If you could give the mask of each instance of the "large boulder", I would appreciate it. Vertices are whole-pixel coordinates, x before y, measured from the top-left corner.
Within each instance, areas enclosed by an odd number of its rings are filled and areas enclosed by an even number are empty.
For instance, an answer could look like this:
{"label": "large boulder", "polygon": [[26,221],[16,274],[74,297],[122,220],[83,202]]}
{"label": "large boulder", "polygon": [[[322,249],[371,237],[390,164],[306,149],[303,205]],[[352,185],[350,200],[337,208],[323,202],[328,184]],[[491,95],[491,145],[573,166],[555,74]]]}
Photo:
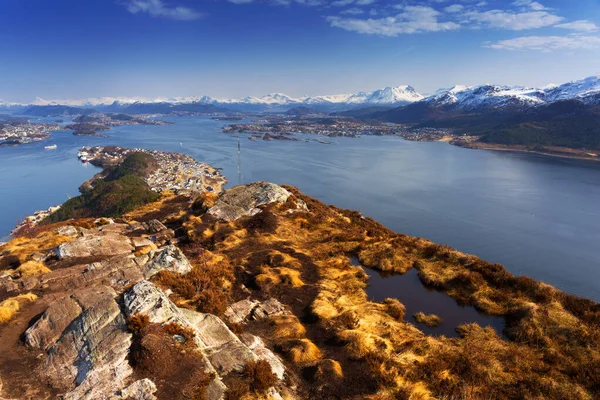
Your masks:
{"label": "large boulder", "polygon": [[71,296],[56,300],[35,324],[26,331],[25,340],[30,345],[47,351],[47,357],[44,371],[56,386],[63,388],[65,392],[63,399],[88,399],[107,398],[120,391],[125,385],[127,379],[133,372],[127,360],[127,356],[132,342],[131,334],[127,332],[125,319],[115,299],[118,295],[111,287],[97,286],[79,291],[75,291]]}
{"label": "large boulder", "polygon": [[20,280],[13,290],[16,294],[20,291],[29,291],[40,288],[56,293],[64,291],[70,291],[95,285],[103,285],[110,286],[120,294],[126,286],[144,279],[142,272],[142,268],[145,264],[147,260],[141,260],[135,259],[130,256],[121,255],[121,256],[112,257],[102,261],[89,264],[82,264],[67,268],[63,268],[57,269],[47,274],[29,277]]}
{"label": "large boulder", "polygon": [[55,249],[55,253],[60,259],[71,258],[100,257],[109,257],[119,255],[127,254],[131,253],[134,249],[129,238],[123,235],[112,233],[97,233],[81,237],[71,242],[64,243],[60,245]]}
{"label": "large boulder", "polygon": [[230,323],[236,324],[244,322],[248,320],[258,320],[277,315],[280,315],[288,313],[284,306],[276,298],[271,298],[261,303],[260,301],[247,299],[234,303],[227,308],[224,315]]}
{"label": "large boulder", "polygon": [[282,377],[284,368],[279,359],[257,338],[249,340],[251,347],[235,335],[218,316],[176,307],[158,287],[147,281],[142,281],[135,285],[124,294],[125,312],[129,315],[144,314],[149,317],[150,322],[163,324],[173,322],[193,330],[197,347],[206,358],[209,365],[206,371],[214,371],[221,375],[225,375],[233,371],[241,371],[247,362],[265,359],[271,364],[273,371],[277,376]]}
{"label": "large boulder", "polygon": [[187,274],[192,270],[192,266],[186,257],[180,249],[173,245],[169,245],[162,248],[152,251],[148,253],[149,260],[143,268],[144,277],[148,279],[160,271],[165,270],[183,274]]}
{"label": "large boulder", "polygon": [[287,201],[291,193],[282,187],[273,183],[263,182],[257,182],[249,184],[237,186],[227,190],[223,194],[216,202],[214,206],[206,212],[216,218],[228,221],[232,221],[244,216],[251,216],[260,212],[260,206],[272,203],[277,203],[281,204]]}

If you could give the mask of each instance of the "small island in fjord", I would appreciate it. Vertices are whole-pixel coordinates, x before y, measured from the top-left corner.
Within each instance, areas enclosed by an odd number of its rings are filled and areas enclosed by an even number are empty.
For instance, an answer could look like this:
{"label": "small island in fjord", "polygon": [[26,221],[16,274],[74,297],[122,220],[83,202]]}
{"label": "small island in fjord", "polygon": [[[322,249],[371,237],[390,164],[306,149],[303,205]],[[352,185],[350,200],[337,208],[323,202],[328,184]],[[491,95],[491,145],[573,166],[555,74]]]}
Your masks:
{"label": "small island in fjord", "polygon": [[[326,205],[290,187],[258,182],[222,190],[223,178],[207,164],[195,172],[215,181],[209,186],[186,188],[181,177],[160,170],[169,167],[163,160],[186,160],[174,154],[109,148],[89,149],[101,162],[106,167],[73,202],[37,225],[23,225],[12,241],[0,247],[0,377],[3,397],[128,398],[134,394],[148,398],[317,398],[420,399],[443,397],[474,398],[594,398],[599,391],[600,306],[526,277],[514,277],[501,266],[422,239],[396,233],[360,213]],[[486,314],[504,317],[506,323],[502,332],[472,323],[454,327],[459,333],[457,338],[425,334],[396,298],[372,303],[365,292],[369,280],[364,268],[400,274],[415,268],[422,283]],[[100,185],[114,189],[93,192]]]}

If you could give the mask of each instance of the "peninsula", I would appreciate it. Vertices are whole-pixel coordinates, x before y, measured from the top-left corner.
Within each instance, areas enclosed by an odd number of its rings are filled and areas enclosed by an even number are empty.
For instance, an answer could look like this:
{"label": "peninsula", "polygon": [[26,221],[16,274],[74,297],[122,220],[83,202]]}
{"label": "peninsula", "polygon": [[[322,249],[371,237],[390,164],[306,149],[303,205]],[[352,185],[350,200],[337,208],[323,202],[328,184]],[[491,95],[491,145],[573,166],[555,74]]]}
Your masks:
{"label": "peninsula", "polygon": [[[129,399],[307,399],[311,398],[370,399],[500,398],[593,399],[600,395],[600,305],[531,279],[512,275],[504,267],[429,241],[396,233],[358,212],[326,205],[293,188],[260,181],[223,190],[223,178],[205,164],[197,170],[218,183],[179,189],[179,175],[161,171],[166,162],[188,157],[130,149],[87,149],[93,161],[107,168],[89,182],[89,187],[37,225],[25,228],[0,249],[0,398]],[[366,294],[368,268],[399,275],[415,269],[423,285],[452,297],[461,304],[505,319],[503,334],[472,322],[455,327],[458,338],[424,334],[421,324],[449,323],[432,315],[407,316],[404,305],[395,297],[373,303]],[[161,186],[154,186],[151,176],[163,176]]]}

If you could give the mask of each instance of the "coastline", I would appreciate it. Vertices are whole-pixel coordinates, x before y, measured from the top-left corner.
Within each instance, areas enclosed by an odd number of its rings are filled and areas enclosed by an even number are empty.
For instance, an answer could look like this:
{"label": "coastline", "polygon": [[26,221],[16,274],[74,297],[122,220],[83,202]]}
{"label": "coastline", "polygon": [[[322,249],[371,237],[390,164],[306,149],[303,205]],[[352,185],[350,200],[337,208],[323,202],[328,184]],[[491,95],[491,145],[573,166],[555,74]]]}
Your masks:
{"label": "coastline", "polygon": [[507,145],[491,144],[476,142],[468,142],[466,143],[460,140],[444,140],[445,138],[438,141],[447,142],[452,145],[469,149],[482,150],[512,152],[526,153],[558,158],[579,160],[596,161],[596,162],[600,161],[600,155],[593,155],[589,151],[570,148],[553,147],[547,151],[534,150],[520,145],[511,146]]}

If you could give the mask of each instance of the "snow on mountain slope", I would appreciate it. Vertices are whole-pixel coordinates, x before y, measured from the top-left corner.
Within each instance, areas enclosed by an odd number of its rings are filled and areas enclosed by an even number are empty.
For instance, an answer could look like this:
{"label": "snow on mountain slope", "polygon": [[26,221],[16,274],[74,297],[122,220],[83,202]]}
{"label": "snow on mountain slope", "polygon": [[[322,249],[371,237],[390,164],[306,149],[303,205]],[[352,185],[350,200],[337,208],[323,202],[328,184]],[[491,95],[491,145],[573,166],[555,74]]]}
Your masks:
{"label": "snow on mountain slope", "polygon": [[[271,107],[299,105],[324,106],[350,105],[355,107],[377,105],[402,105],[422,101],[438,106],[447,106],[465,110],[484,107],[501,109],[509,107],[526,108],[560,100],[576,99],[592,104],[600,104],[600,76],[593,76],[581,80],[569,82],[561,85],[551,85],[541,88],[530,88],[492,85],[464,86],[457,86],[447,89],[441,89],[427,97],[422,96],[412,86],[404,85],[380,89],[370,92],[359,92],[351,94],[344,94],[313,96],[294,98],[282,93],[273,93],[260,97],[250,96],[238,99],[220,99],[207,96],[198,97],[194,96],[165,98],[161,97],[155,98],[102,97],[79,100],[46,100],[38,97],[32,105],[62,105],[78,107],[125,106],[137,103],[170,103],[174,104],[195,103],[210,105],[247,105]],[[0,106],[13,103],[0,102]]]}
{"label": "snow on mountain slope", "polygon": [[538,105],[544,103],[545,92],[540,89],[492,85],[484,85],[471,87],[459,85],[448,89],[440,89],[437,92],[421,101],[426,102],[439,106],[453,106],[456,108],[468,110],[481,107],[498,108],[500,109],[508,107],[526,107]]}
{"label": "snow on mountain slope", "polygon": [[305,97],[301,99],[304,104],[354,104],[358,105],[362,104],[369,105],[397,105],[409,103],[421,100],[423,96],[417,92],[410,86],[404,85],[396,87],[388,87],[370,92],[358,92],[354,94],[345,94],[325,96]]}
{"label": "snow on mountain slope", "polygon": [[592,76],[581,80],[573,81],[552,88],[548,88],[546,92],[546,99],[549,101],[554,101],[572,99],[576,99],[591,103],[600,103],[600,76]]}

